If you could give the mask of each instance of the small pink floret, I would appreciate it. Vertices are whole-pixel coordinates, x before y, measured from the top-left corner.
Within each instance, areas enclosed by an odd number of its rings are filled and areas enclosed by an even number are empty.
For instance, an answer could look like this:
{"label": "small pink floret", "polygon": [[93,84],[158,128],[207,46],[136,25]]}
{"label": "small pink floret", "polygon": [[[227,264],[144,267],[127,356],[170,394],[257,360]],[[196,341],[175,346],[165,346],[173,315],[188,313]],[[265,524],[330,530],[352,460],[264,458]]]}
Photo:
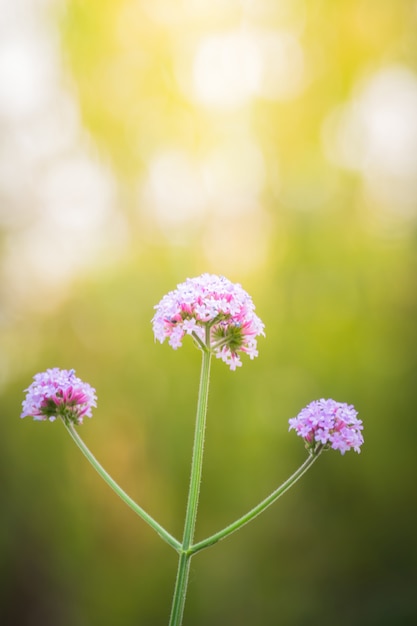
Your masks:
{"label": "small pink floret", "polygon": [[76,377],[74,370],[62,370],[58,368],[51,368],[42,373],[35,374],[33,383],[26,389],[26,397],[22,404],[23,409],[20,417],[32,416],[35,421],[53,421],[58,417],[77,424],[82,424],[83,418],[92,416],[92,408],[97,406],[96,392],[89,384]]}
{"label": "small pink floret", "polygon": [[162,343],[166,338],[173,349],[180,347],[185,334],[191,334],[205,342],[205,327],[210,327],[210,349],[233,370],[242,365],[238,352],[247,353],[251,359],[258,356],[256,336],[265,336],[263,323],[255,313],[255,307],[250,296],[239,284],[233,283],[224,277],[205,273],[198,277],[187,280],[162,298],[159,304],[155,306],[156,311],[152,321],[155,338]]}
{"label": "small pink floret", "polygon": [[352,405],[337,402],[331,399],[323,399],[309,403],[297,416],[289,420],[289,430],[294,429],[306,442],[308,448],[313,451],[320,445],[333,448],[340,451],[342,455],[347,451],[351,449],[359,453],[364,440],[362,435],[363,425],[362,421],[357,418],[357,412]]}

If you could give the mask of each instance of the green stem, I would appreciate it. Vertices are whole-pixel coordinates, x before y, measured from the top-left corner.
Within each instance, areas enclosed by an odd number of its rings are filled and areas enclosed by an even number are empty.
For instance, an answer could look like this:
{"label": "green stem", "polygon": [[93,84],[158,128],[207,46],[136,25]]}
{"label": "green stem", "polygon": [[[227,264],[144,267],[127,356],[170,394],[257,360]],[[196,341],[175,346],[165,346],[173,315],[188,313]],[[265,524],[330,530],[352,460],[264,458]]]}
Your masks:
{"label": "green stem", "polygon": [[323,446],[319,446],[314,453],[310,453],[306,460],[289,478],[266,498],[256,506],[244,515],[222,530],[203,540],[193,545],[189,548],[189,552],[192,555],[214,544],[230,535],[252,520],[270,506],[291,487],[298,481],[301,477],[313,464],[323,450]]}
{"label": "green stem", "polygon": [[[170,619],[169,626],[181,626],[185,601],[186,597],[191,556],[190,547],[193,540],[196,521],[201,479],[203,458],[205,429],[208,399],[211,354],[207,347],[202,352],[202,364],[196,418],[190,481],[181,553],[180,554],[176,581]],[[206,332],[206,340],[208,344],[209,339]]]}
{"label": "green stem", "polygon": [[73,440],[97,472],[105,481],[127,505],[156,531],[162,539],[163,539],[179,553],[181,550],[181,543],[172,536],[155,520],[131,498],[123,490],[106,471],[92,454],[77,432],[72,423],[63,422]]}
{"label": "green stem", "polygon": [[187,590],[191,556],[190,554],[184,552],[180,554],[176,580],[169,624],[169,626],[181,626]]}
{"label": "green stem", "polygon": [[193,450],[190,482],[183,537],[182,547],[184,551],[187,551],[193,540],[195,527],[198,503],[202,471],[205,429],[208,397],[211,355],[209,351],[202,351],[202,364],[197,408]]}

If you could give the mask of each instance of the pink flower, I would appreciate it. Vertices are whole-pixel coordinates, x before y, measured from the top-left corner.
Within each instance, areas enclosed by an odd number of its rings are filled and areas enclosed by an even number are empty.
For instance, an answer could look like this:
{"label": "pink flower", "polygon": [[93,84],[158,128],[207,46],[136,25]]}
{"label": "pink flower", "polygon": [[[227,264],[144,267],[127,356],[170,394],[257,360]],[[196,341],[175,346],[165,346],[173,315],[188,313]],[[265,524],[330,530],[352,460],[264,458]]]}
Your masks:
{"label": "pink flower", "polygon": [[240,284],[234,284],[224,277],[206,273],[196,278],[188,279],[162,298],[159,304],[155,306],[156,312],[152,320],[154,336],[162,343],[166,338],[173,349],[180,347],[185,334],[191,334],[199,345],[211,350],[233,370],[241,366],[240,353],[246,353],[252,359],[258,355],[256,336],[264,335],[264,325],[254,311],[255,307],[250,297]]}
{"label": "pink flower", "polygon": [[34,376],[34,382],[24,391],[27,391],[26,397],[22,404],[23,409],[21,417],[32,416],[35,421],[53,421],[60,416],[64,421],[82,424],[84,416],[91,417],[92,407],[96,407],[96,392],[89,384],[85,383],[75,376],[75,370],[62,370],[58,368],[52,368],[43,373],[39,373]]}
{"label": "pink flower", "polygon": [[357,412],[352,405],[337,402],[331,399],[312,402],[300,412],[298,416],[289,420],[290,428],[295,430],[306,442],[306,446],[312,453],[320,445],[340,451],[342,455],[348,450],[353,449],[359,453],[363,440],[362,432],[363,426],[362,421],[357,418]]}

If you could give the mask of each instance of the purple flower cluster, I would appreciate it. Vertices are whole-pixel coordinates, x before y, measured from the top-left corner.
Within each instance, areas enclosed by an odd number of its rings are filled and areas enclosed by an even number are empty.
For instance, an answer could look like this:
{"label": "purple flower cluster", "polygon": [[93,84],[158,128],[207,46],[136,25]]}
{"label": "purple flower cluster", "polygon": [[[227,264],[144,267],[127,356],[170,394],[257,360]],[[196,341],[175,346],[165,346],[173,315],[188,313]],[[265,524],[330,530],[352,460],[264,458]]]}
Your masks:
{"label": "purple flower cluster", "polygon": [[250,296],[239,284],[234,284],[224,277],[206,273],[198,277],[189,279],[178,285],[176,290],[170,292],[155,306],[156,312],[152,320],[155,338],[161,342],[167,339],[174,350],[181,346],[184,335],[192,335],[200,343],[210,349],[233,370],[242,365],[238,352],[246,353],[252,359],[258,355],[256,337],[264,334],[264,324],[254,312],[255,307]]}
{"label": "purple flower cluster", "polygon": [[26,390],[26,397],[22,404],[23,408],[21,417],[32,416],[34,420],[43,421],[47,420],[53,421],[60,416],[64,421],[82,425],[84,416],[91,417],[92,407],[96,407],[96,392],[89,384],[85,383],[75,376],[75,370],[62,370],[58,368],[51,368],[45,372],[36,374],[32,383]]}
{"label": "purple flower cluster", "polygon": [[303,437],[306,442],[306,447],[313,452],[321,445],[333,449],[338,450],[343,454],[348,450],[353,448],[358,454],[363,441],[362,431],[363,427],[362,421],[357,418],[357,412],[352,405],[337,402],[331,399],[323,399],[312,402],[300,412],[298,416],[289,420],[290,430],[294,429],[299,436]]}

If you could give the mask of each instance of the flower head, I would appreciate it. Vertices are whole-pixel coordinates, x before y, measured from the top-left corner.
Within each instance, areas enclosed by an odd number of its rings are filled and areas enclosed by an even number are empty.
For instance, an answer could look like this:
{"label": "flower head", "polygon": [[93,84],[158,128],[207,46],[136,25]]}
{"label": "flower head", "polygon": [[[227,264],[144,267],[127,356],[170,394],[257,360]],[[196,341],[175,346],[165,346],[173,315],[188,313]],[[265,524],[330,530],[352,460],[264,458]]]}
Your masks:
{"label": "flower head", "polygon": [[357,412],[352,405],[337,402],[331,399],[323,399],[312,402],[295,417],[289,420],[290,430],[294,429],[299,436],[303,437],[306,442],[306,447],[313,453],[319,445],[339,450],[343,454],[348,450],[353,448],[358,454],[363,441],[362,431],[363,427],[362,421],[357,418]]}
{"label": "flower head", "polygon": [[181,346],[184,335],[188,334],[193,336],[197,343],[211,350],[233,370],[241,365],[239,352],[247,353],[251,359],[258,355],[256,337],[264,334],[264,324],[254,312],[255,308],[251,298],[241,285],[233,283],[224,277],[205,273],[198,277],[189,279],[178,285],[176,290],[170,292],[155,306],[156,312],[152,320],[155,338],[162,343],[166,338],[174,349]]}
{"label": "flower head", "polygon": [[64,421],[82,425],[84,416],[91,417],[91,409],[96,406],[96,396],[95,389],[75,376],[75,370],[62,370],[58,368],[52,368],[45,372],[36,374],[32,383],[26,390],[26,397],[22,404],[23,409],[21,417],[32,416],[35,421],[53,421],[60,416]]}

